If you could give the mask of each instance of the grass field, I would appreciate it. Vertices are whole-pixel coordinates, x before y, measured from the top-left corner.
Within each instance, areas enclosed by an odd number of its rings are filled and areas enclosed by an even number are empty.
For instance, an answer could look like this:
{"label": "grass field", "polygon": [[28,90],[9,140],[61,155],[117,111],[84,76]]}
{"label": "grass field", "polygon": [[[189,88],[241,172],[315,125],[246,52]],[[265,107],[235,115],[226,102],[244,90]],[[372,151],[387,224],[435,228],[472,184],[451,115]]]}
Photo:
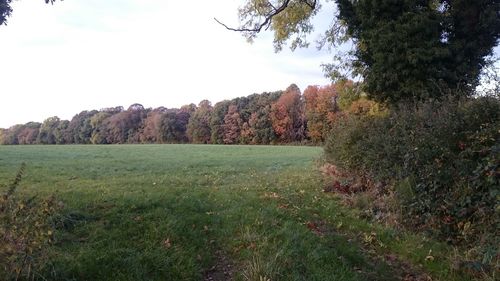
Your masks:
{"label": "grass field", "polygon": [[[260,146],[143,145],[76,146],[0,146],[0,190],[4,190],[15,175],[21,162],[26,162],[27,168],[19,192],[29,195],[47,196],[54,193],[65,205],[63,210],[64,226],[56,230],[56,242],[50,253],[51,258],[42,273],[47,280],[314,280],[399,280],[413,274],[419,279],[425,272],[437,280],[463,280],[449,270],[449,248],[419,236],[404,233],[372,224],[360,218],[356,212],[340,205],[336,196],[322,192],[322,180],[315,163],[322,153],[321,148],[310,147]],[[427,258],[432,249],[432,259]]]}

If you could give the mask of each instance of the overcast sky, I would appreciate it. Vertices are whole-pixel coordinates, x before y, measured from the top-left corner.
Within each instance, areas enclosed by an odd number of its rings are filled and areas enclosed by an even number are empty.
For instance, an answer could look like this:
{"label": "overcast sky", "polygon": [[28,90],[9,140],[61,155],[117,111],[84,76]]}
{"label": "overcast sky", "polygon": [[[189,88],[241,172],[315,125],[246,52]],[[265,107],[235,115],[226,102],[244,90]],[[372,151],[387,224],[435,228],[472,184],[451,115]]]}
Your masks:
{"label": "overcast sky", "polygon": [[[250,45],[240,34],[226,30],[214,21],[214,16],[230,25],[237,25],[237,9],[243,0],[192,1],[151,0],[67,0],[47,6],[43,0],[25,0],[12,2],[14,11],[6,26],[0,26],[0,51],[2,58],[0,70],[1,94],[0,127],[6,128],[12,125],[32,121],[42,122],[45,118],[56,115],[63,119],[69,119],[80,111],[121,105],[127,107],[134,103],[140,103],[147,107],[165,106],[171,108],[207,99],[213,102],[268,91],[284,89],[291,83],[296,83],[302,90],[308,85],[323,85],[329,82],[323,75],[319,64],[329,62],[331,55],[324,51],[318,52],[313,43],[309,49],[299,50],[292,53],[288,49],[276,54],[273,48],[271,34],[262,34]],[[319,31],[330,23],[333,11],[325,10],[314,19]],[[311,41],[318,39],[319,34],[312,34]]]}

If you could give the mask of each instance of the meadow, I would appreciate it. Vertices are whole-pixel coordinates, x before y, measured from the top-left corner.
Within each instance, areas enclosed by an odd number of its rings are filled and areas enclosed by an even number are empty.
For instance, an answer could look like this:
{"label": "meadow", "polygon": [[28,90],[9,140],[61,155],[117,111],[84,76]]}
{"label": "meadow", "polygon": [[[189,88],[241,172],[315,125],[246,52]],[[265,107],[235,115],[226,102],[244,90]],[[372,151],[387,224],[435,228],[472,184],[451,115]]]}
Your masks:
{"label": "meadow", "polygon": [[361,214],[342,205],[338,196],[323,192],[324,183],[318,168],[322,152],[319,147],[262,146],[172,145],[35,146],[0,146],[0,191],[5,191],[22,162],[26,162],[26,171],[18,191],[21,195],[42,197],[53,195],[63,203],[54,242],[48,253],[51,258],[38,274],[48,280],[295,280],[429,280],[464,280],[450,268],[450,248],[422,236],[374,224],[362,218]]}

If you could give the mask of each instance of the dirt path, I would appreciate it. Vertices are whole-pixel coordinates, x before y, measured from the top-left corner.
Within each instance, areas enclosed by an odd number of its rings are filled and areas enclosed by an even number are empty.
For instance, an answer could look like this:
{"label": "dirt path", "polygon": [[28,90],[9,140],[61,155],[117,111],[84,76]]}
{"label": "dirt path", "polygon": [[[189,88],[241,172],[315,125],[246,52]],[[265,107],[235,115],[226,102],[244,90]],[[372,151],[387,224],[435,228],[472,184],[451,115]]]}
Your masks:
{"label": "dirt path", "polygon": [[215,254],[216,260],[216,264],[211,268],[205,271],[203,279],[205,281],[229,281],[233,280],[233,267],[229,259],[222,250],[217,250]]}

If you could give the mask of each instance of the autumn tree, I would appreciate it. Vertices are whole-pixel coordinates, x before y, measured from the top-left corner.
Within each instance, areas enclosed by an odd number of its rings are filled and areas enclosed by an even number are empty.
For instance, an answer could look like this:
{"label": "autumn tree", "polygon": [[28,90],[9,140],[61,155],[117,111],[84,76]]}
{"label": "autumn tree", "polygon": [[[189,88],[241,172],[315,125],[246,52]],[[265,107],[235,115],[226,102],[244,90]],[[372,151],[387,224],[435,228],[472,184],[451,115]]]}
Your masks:
{"label": "autumn tree", "polygon": [[127,134],[127,143],[139,143],[141,138],[143,121],[147,116],[151,109],[147,109],[143,107],[143,105],[137,103],[130,105],[126,112],[127,114],[128,129]]}
{"label": "autumn tree", "polygon": [[29,122],[19,127],[19,131],[17,133],[17,138],[18,144],[35,144],[37,143],[38,135],[40,130],[41,124],[37,122]]}
{"label": "autumn tree", "polygon": [[248,101],[245,108],[242,110],[247,113],[243,115],[242,122],[243,122],[241,134],[241,143],[260,144],[268,144],[276,140],[276,136],[273,131],[271,119],[271,105],[276,102],[283,92],[279,91],[278,92],[270,93],[254,94],[247,97]]}
{"label": "autumn tree", "polygon": [[226,101],[219,102],[215,104],[212,110],[210,121],[211,139],[211,143],[216,144],[224,144],[224,132],[223,128],[224,124],[224,119],[228,111],[229,106],[231,101],[224,100]]}
{"label": "autumn tree", "polygon": [[237,106],[232,104],[228,107],[228,111],[224,118],[224,123],[222,127],[223,137],[223,142],[226,144],[238,144],[239,142],[241,128],[242,122]]}
{"label": "autumn tree", "polygon": [[187,127],[187,135],[191,143],[202,143],[206,144],[210,142],[211,138],[211,134],[210,123],[212,108],[211,102],[207,100],[201,101],[196,109],[190,117]]}
{"label": "autumn tree", "polygon": [[146,110],[141,104],[132,104],[127,110],[116,113],[103,120],[101,132],[105,138],[106,143],[138,143],[140,139],[140,131],[142,127],[143,121],[147,115],[148,110]]}
{"label": "autumn tree", "polygon": [[102,133],[105,137],[105,143],[124,144],[128,139],[128,130],[127,117],[125,113],[121,112],[120,113],[110,116],[104,119],[100,133]]}
{"label": "autumn tree", "polygon": [[325,139],[327,134],[332,127],[335,120],[335,114],[338,110],[337,99],[338,97],[335,85],[322,86],[324,87],[314,86],[308,86],[304,92],[305,106],[305,114],[307,121],[307,135],[314,143],[322,143]]}
{"label": "autumn tree", "polygon": [[[498,42],[500,31],[500,3],[496,0],[406,0],[402,1],[386,0],[335,0],[323,3],[323,6],[334,5],[337,12],[330,28],[326,30],[320,46],[338,47],[350,41],[353,47],[352,51],[340,56],[335,55],[342,60],[326,66],[325,70],[335,78],[361,75],[364,79],[365,89],[369,97],[376,100],[393,104],[401,100],[416,100],[442,96],[450,93],[470,95],[478,84],[481,71],[488,63],[488,59]],[[239,11],[241,26],[237,28],[225,27],[242,32],[249,39],[253,39],[260,31],[269,29],[274,32],[274,46],[278,51],[289,41],[291,48],[309,46],[306,37],[314,28],[311,20],[322,7],[319,0],[247,0],[245,5]]]}
{"label": "autumn tree", "polygon": [[291,84],[274,104],[272,104],[270,118],[271,116],[272,127],[279,141],[283,143],[294,142],[300,141],[304,138],[305,130],[303,111],[303,105],[300,90],[295,84]]}
{"label": "autumn tree", "polygon": [[162,132],[162,123],[163,117],[166,113],[168,109],[164,107],[160,107],[155,109],[148,113],[147,117],[144,119],[143,124],[142,133],[140,139],[141,143],[163,143]]}
{"label": "autumn tree", "polygon": [[[312,86],[306,89],[303,99],[297,86],[292,84],[286,91],[268,92],[241,97],[228,101],[219,102],[212,107],[208,100],[201,101],[199,106],[192,104],[183,106],[179,109],[160,107],[153,110],[134,103],[126,110],[121,106],[81,112],[68,121],[55,117],[47,118],[43,124],[33,122],[17,125],[1,130],[1,144],[32,144],[36,143],[51,144],[113,144],[136,143],[190,143],[243,144],[260,144],[301,142],[306,135],[306,115],[309,120],[311,129],[307,135],[312,138],[315,127],[318,135],[314,141],[321,142],[321,136],[335,119],[337,107],[341,107],[344,111],[358,114],[366,109],[367,104],[349,99],[356,95],[349,94],[347,100],[340,94],[353,87],[351,82],[349,87],[336,85],[322,87]],[[367,110],[373,110],[373,106]]]}
{"label": "autumn tree", "polygon": [[309,139],[316,143],[320,143],[323,139],[322,132],[322,123],[320,119],[319,113],[317,111],[318,98],[319,86],[315,85],[316,86],[309,86],[304,90],[305,110],[305,115],[307,123],[307,135]]}
{"label": "autumn tree", "polygon": [[12,126],[7,129],[3,130],[2,135],[2,144],[9,145],[14,145],[19,144],[18,138],[19,132],[23,131],[23,125],[19,124]]}
{"label": "autumn tree", "polygon": [[0,129],[0,144],[10,145],[25,144],[38,144],[38,138],[39,132],[42,124],[37,122],[27,122],[29,123],[14,125],[7,129]]}

